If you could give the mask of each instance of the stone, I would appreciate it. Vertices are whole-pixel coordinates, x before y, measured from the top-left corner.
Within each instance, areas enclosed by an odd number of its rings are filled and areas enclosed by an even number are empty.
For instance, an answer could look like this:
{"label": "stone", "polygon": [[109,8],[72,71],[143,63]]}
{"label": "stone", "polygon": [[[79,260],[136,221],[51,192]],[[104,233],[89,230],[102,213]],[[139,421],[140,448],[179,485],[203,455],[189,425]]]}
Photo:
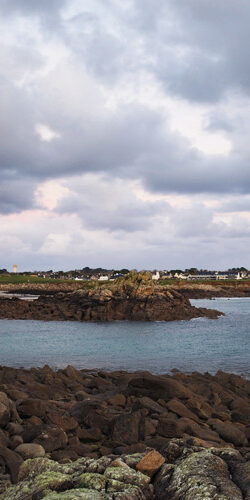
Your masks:
{"label": "stone", "polygon": [[9,447],[14,450],[18,446],[22,444],[23,444],[23,440],[21,436],[19,435],[13,435],[11,438]]}
{"label": "stone", "polygon": [[140,412],[135,412],[131,414],[122,414],[117,417],[113,422],[112,439],[121,443],[131,444],[139,442],[139,427],[141,419],[141,415]]}
{"label": "stone", "polygon": [[180,401],[176,399],[171,399],[167,404],[167,408],[172,412],[179,416],[179,417],[183,417],[188,418],[197,422],[199,421],[199,418],[191,411]]}
{"label": "stone", "polygon": [[166,413],[166,408],[164,408],[156,402],[150,398],[145,396],[138,400],[141,406],[142,407],[147,409],[151,411],[152,412],[162,414]]}
{"label": "stone", "polygon": [[104,437],[100,429],[98,428],[93,428],[87,429],[83,428],[79,428],[77,432],[77,435],[81,441],[86,442],[99,441],[104,438]]}
{"label": "stone", "polygon": [[47,415],[47,419],[53,424],[55,424],[66,432],[72,431],[78,428],[78,422],[72,417],[70,417],[65,415],[61,415],[54,413],[56,414],[49,414]]}
{"label": "stone", "polygon": [[23,461],[19,454],[18,454],[14,451],[7,449],[9,448],[0,447],[0,458],[5,462],[6,466],[10,473],[12,482],[16,483],[18,479],[19,468]]}
{"label": "stone", "polygon": [[120,406],[124,407],[126,403],[126,397],[122,394],[115,394],[115,395],[111,397],[108,399],[108,403],[114,406]]}
{"label": "stone", "polygon": [[39,457],[41,457],[45,455],[45,451],[43,447],[41,445],[34,443],[24,443],[16,447],[15,452],[22,456],[23,460]]}
{"label": "stone", "polygon": [[0,402],[0,427],[4,428],[6,426],[9,421],[10,417],[9,404],[7,407],[4,403]]}
{"label": "stone", "polygon": [[213,428],[216,430],[223,440],[233,444],[236,446],[243,446],[247,444],[247,439],[244,433],[235,425],[228,423],[224,423],[226,422],[220,423],[218,422],[213,425]]}
{"label": "stone", "polygon": [[7,427],[7,431],[8,431],[10,435],[18,435],[22,433],[23,431],[23,426],[21,424],[13,422],[9,422]]}
{"label": "stone", "polygon": [[61,429],[57,427],[47,427],[44,431],[35,438],[34,442],[39,444],[44,448],[46,452],[51,452],[56,450],[59,449],[65,448],[68,442],[68,438],[66,433]]}
{"label": "stone", "polygon": [[169,400],[175,397],[182,399],[186,399],[191,398],[192,394],[189,389],[182,384],[178,381],[170,377],[158,376],[151,375],[147,374],[148,375],[133,377],[129,382],[128,386],[130,390],[130,393],[139,396],[147,396],[157,400],[157,399],[161,398],[164,400]]}
{"label": "stone", "polygon": [[148,454],[144,456],[140,462],[136,464],[136,469],[145,474],[151,477],[158,471],[165,462],[165,458],[158,452],[153,450],[148,453]]}
{"label": "stone", "polygon": [[191,453],[186,457],[179,458],[178,462],[174,467],[162,469],[157,476],[155,484],[155,492],[157,500],[165,500],[169,498],[183,500],[211,500],[215,499],[222,500],[242,500],[242,495],[240,490],[230,478],[229,471],[226,463],[221,458],[214,455],[208,450],[203,450]]}
{"label": "stone", "polygon": [[21,417],[30,417],[34,416],[39,417],[43,417],[46,413],[46,404],[43,400],[37,399],[28,398],[20,403],[17,407],[19,413]]}

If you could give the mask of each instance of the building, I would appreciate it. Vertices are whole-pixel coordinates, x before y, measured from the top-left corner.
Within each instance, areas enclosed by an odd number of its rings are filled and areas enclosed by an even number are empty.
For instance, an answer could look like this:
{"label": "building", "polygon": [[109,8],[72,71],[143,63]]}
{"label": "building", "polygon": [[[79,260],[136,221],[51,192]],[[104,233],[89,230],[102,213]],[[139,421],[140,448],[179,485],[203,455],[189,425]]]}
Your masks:
{"label": "building", "polygon": [[160,275],[159,271],[157,271],[153,274],[152,275],[152,280],[159,280],[160,279]]}

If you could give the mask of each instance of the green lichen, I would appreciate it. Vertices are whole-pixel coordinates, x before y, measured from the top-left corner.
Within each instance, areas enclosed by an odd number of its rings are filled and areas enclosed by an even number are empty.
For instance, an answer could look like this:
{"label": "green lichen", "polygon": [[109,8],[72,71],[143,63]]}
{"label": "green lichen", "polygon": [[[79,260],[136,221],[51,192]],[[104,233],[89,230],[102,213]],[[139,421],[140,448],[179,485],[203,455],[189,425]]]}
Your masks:
{"label": "green lichen", "polygon": [[135,485],[141,487],[145,487],[150,482],[150,478],[147,476],[138,471],[133,470],[126,467],[108,467],[105,472],[104,474],[107,479],[111,479],[126,483],[127,484]]}
{"label": "green lichen", "polygon": [[91,489],[98,491],[104,490],[105,492],[106,483],[106,479],[103,475],[96,473],[84,473],[80,475],[80,476],[77,480],[77,486],[83,487]]}
{"label": "green lichen", "polygon": [[44,500],[109,500],[107,495],[105,493],[101,493],[93,490],[89,490],[84,488],[79,488],[81,489],[77,489],[63,492],[59,493],[52,492],[47,495],[42,499]]}

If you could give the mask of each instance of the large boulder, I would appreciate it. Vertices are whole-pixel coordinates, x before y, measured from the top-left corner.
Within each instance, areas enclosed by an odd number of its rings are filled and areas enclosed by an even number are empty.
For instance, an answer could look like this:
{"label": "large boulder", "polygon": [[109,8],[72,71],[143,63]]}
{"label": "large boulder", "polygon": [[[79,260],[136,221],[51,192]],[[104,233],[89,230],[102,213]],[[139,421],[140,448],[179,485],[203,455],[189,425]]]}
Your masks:
{"label": "large boulder", "polygon": [[121,443],[130,444],[137,443],[140,439],[140,430],[141,414],[139,411],[131,414],[122,414],[117,417],[113,422],[112,435],[113,440]]}
{"label": "large boulder", "polygon": [[137,376],[131,379],[128,384],[129,393],[140,397],[147,396],[154,400],[161,399],[169,401],[173,398],[178,398],[184,400],[190,398],[192,394],[189,389],[185,387],[182,383],[170,377],[166,376],[156,376],[149,374],[145,374],[142,376]]}
{"label": "large boulder", "polygon": [[19,413],[21,417],[33,417],[31,416],[43,417],[45,416],[47,407],[45,401],[39,399],[35,399],[29,398],[25,400],[24,400],[17,406],[18,412]]}
{"label": "large boulder", "polygon": [[34,443],[23,443],[25,444],[21,444],[15,448],[15,452],[22,456],[23,460],[39,457],[41,457],[45,455],[45,451],[43,447],[41,445]]}

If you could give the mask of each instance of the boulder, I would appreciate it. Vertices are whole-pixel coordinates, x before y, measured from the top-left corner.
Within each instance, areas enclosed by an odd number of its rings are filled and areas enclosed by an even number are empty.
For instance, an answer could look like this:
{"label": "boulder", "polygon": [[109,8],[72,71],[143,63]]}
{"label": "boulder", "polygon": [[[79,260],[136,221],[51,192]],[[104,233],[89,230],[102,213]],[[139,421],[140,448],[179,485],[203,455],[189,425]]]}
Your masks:
{"label": "boulder", "polygon": [[161,454],[154,450],[152,450],[144,456],[136,466],[136,469],[145,474],[151,477],[158,471],[165,462],[165,459]]}
{"label": "boulder", "polygon": [[135,412],[131,414],[122,414],[115,418],[113,422],[112,429],[112,440],[122,443],[129,444],[137,443],[140,439],[139,434],[139,428],[141,420],[141,412]]}
{"label": "boulder", "polygon": [[227,442],[232,443],[236,446],[244,446],[247,444],[247,440],[246,436],[242,430],[240,430],[240,428],[235,425],[228,423],[223,422],[223,423],[218,422],[218,423],[213,424],[213,428],[216,430],[223,440]]}
{"label": "boulder", "polygon": [[191,397],[192,393],[182,384],[178,381],[170,377],[148,375],[145,374],[144,376],[138,376],[131,379],[128,384],[129,393],[138,396],[147,396],[155,400],[161,398],[164,400],[169,400],[173,398],[187,399]]}
{"label": "boulder", "polygon": [[27,443],[23,444],[20,444],[20,445],[16,447],[15,452],[22,456],[23,460],[39,457],[41,457],[45,455],[45,451],[43,447],[41,445],[34,443]]}
{"label": "boulder", "polygon": [[21,417],[30,417],[35,416],[40,417],[44,417],[46,413],[46,404],[43,400],[37,399],[28,398],[20,403],[17,407],[19,413]]}
{"label": "boulder", "polygon": [[53,427],[47,426],[43,431],[43,432],[36,437],[34,441],[34,442],[39,444],[44,448],[46,452],[51,452],[55,450],[65,448],[68,442],[68,438],[66,433],[61,429],[57,427]]}
{"label": "boulder", "polygon": [[[22,457],[17,453],[16,452],[9,449],[8,448],[0,447],[0,457],[6,465],[7,469],[10,473],[12,482],[16,483],[18,479],[19,468],[23,461]],[[6,499],[7,500],[7,497],[5,497]]]}
{"label": "boulder", "polygon": [[48,413],[47,418],[51,423],[56,425],[62,429],[66,432],[72,431],[76,429],[78,426],[78,422],[72,417],[70,417],[65,415],[61,415],[54,413],[56,414],[49,414]]}

